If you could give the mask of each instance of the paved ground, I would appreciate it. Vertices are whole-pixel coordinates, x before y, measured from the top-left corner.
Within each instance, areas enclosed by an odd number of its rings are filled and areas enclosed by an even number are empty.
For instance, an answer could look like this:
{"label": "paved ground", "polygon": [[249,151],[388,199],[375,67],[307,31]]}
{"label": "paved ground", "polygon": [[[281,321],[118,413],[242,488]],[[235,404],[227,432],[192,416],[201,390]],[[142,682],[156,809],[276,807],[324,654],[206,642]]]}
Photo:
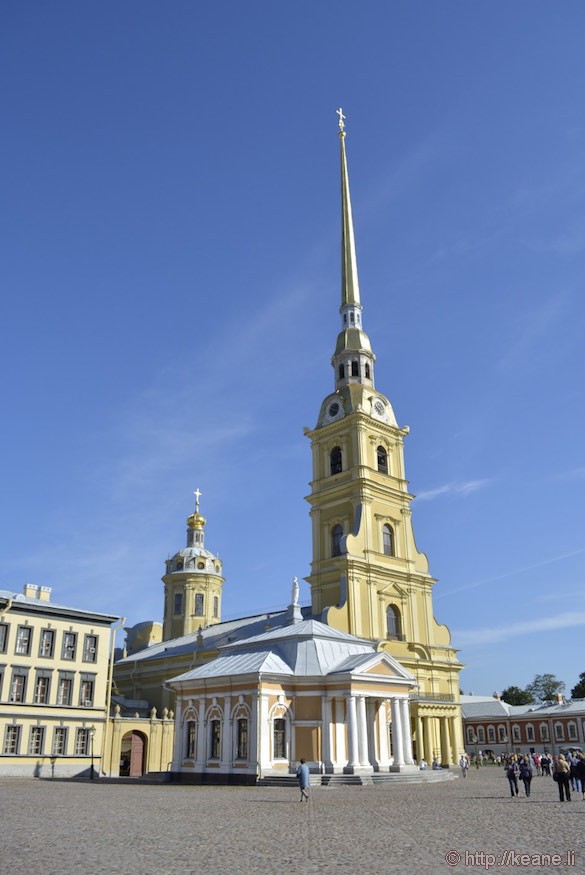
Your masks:
{"label": "paved ground", "polygon": [[[0,875],[187,875],[205,873],[213,875],[292,873],[352,873],[382,875],[387,873],[508,872],[585,872],[585,801],[575,792],[571,802],[561,804],[552,779],[534,777],[532,797],[511,800],[503,770],[487,766],[463,779],[438,784],[367,787],[311,788],[311,802],[299,804],[297,791],[284,788],[223,788],[6,779],[0,779]],[[569,850],[576,854],[573,866],[524,865],[510,858],[507,865],[493,865],[487,854],[521,853],[566,855]],[[448,851],[462,856],[460,864],[449,867],[445,858]],[[479,854],[468,865],[464,861],[466,852]]]}

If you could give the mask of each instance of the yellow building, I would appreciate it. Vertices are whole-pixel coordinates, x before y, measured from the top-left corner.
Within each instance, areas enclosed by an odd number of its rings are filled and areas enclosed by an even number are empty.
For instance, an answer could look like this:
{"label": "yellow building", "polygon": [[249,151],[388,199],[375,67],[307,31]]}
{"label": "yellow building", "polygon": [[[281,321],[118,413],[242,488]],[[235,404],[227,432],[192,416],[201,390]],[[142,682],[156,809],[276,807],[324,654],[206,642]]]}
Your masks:
{"label": "yellow building", "polygon": [[113,653],[113,624],[119,617],[53,604],[50,600],[51,588],[25,585],[23,594],[0,590],[0,775],[65,777],[78,775],[95,776],[101,771],[105,741],[105,728],[109,704],[108,700],[109,676]]}
{"label": "yellow building", "polygon": [[[340,115],[342,245],[341,327],[333,356],[334,391],[324,399],[315,428],[306,432],[312,446],[313,470],[310,496],[313,543],[310,583],[313,604],[301,610],[294,597],[285,611],[221,622],[222,568],[217,556],[205,550],[198,492],[195,513],[188,518],[187,546],[166,562],[163,640],[142,649],[132,646],[114,668],[118,690],[129,699],[146,699],[160,709],[176,709],[173,770],[196,780],[253,779],[288,770],[301,754],[322,774],[366,773],[413,768],[413,758],[452,765],[463,750],[458,675],[461,668],[447,628],[435,621],[431,599],[434,583],[426,558],[415,545],[403,450],[408,428],[398,426],[390,401],[374,387],[375,357],[363,326],[345,145],[345,128]],[[309,672],[309,652],[315,655]]]}

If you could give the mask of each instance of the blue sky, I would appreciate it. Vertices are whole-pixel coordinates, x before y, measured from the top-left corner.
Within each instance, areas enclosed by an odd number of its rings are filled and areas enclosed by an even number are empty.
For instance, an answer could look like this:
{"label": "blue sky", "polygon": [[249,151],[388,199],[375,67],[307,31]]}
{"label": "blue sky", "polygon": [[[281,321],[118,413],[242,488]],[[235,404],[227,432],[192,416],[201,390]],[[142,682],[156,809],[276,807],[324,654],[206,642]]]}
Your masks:
{"label": "blue sky", "polygon": [[161,617],[163,560],[183,545],[195,487],[201,488],[208,548],[221,553],[225,575],[224,618],[286,605],[292,577],[308,575],[311,550],[307,496],[311,458],[302,426],[314,426],[322,399],[334,387],[330,360],[338,327],[340,272],[339,170],[336,107],[344,109],[365,328],[377,353],[376,387],[391,398],[399,423],[412,427],[405,450],[417,544],[430,557],[436,618],[449,625],[465,666],[461,687],[476,694],[528,683],[536,673],[553,672],[571,688],[585,667],[581,645],[585,623],[584,430],[585,238],[585,6],[580,2],[296,2],[57,2],[4,3],[0,26],[2,213],[1,240],[3,418],[0,586],[18,591],[26,581],[53,587],[53,601],[126,615],[128,624]]}

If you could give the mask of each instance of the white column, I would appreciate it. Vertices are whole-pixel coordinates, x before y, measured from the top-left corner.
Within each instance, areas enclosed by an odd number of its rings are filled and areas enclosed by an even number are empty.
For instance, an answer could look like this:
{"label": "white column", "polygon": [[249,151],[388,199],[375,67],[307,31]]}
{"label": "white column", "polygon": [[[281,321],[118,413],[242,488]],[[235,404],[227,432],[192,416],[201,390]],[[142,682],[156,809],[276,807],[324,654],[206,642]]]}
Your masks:
{"label": "white column", "polygon": [[379,742],[379,752],[378,761],[381,769],[387,769],[389,765],[389,746],[388,742],[389,738],[388,733],[387,710],[386,700],[381,700],[379,704],[377,715],[377,727]]}
{"label": "white column", "polygon": [[459,745],[457,727],[457,719],[454,717],[449,718],[450,727],[451,745],[452,763],[458,763],[459,757]]}
{"label": "white column", "polygon": [[250,767],[254,769],[258,774],[259,770],[259,725],[258,702],[258,697],[254,694],[252,698],[248,742],[248,759]]}
{"label": "white column", "polygon": [[391,700],[392,722],[392,733],[393,765],[404,765],[403,738],[399,699],[393,696]]}
{"label": "white column", "polygon": [[433,747],[434,743],[433,738],[433,727],[431,722],[432,718],[428,716],[423,717],[424,734],[425,758],[430,768],[434,755]]}
{"label": "white column", "polygon": [[441,764],[448,765],[451,760],[449,746],[448,721],[448,717],[440,717],[440,724],[441,753],[440,760]]}
{"label": "white column", "polygon": [[358,736],[358,753],[360,766],[365,767],[370,765],[368,751],[368,734],[366,714],[366,703],[365,696],[359,696],[357,699]]}
{"label": "white column", "polygon": [[221,766],[230,770],[233,760],[232,745],[232,730],[231,707],[231,696],[227,695],[224,700],[224,712],[222,730],[222,743]]}
{"label": "white column", "polygon": [[335,740],[333,758],[334,765],[341,766],[347,762],[348,756],[346,750],[345,725],[345,701],[341,698],[335,698],[333,702],[333,707],[335,727]]}
{"label": "white column", "polygon": [[403,744],[404,756],[406,764],[414,764],[412,745],[412,739],[409,702],[408,698],[403,698],[400,703],[401,709],[403,736]]}
{"label": "white column", "polygon": [[331,734],[331,719],[332,713],[331,700],[328,695],[324,695],[321,702],[322,706],[321,749],[321,759],[323,770],[328,772],[332,771]]}
{"label": "white column", "polygon": [[199,709],[197,735],[197,747],[196,768],[201,771],[205,769],[207,755],[206,748],[206,736],[205,709],[206,702],[204,697],[199,698]]}
{"label": "white column", "polygon": [[358,743],[357,715],[356,708],[356,700],[354,696],[347,696],[347,719],[348,741],[348,767],[354,767],[359,766]]}

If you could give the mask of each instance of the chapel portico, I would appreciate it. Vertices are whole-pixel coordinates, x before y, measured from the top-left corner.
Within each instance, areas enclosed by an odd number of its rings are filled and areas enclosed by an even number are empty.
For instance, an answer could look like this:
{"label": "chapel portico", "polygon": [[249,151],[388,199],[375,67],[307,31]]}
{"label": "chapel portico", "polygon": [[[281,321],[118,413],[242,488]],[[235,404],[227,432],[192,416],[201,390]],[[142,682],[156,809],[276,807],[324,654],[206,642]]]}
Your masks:
{"label": "chapel portico", "polygon": [[176,736],[172,770],[197,781],[252,780],[291,773],[302,756],[314,773],[360,775],[414,769],[409,702],[409,694],[416,680],[387,653],[377,651],[373,643],[339,631],[317,621],[294,618],[285,626],[221,649],[218,658],[168,682],[177,693]]}

